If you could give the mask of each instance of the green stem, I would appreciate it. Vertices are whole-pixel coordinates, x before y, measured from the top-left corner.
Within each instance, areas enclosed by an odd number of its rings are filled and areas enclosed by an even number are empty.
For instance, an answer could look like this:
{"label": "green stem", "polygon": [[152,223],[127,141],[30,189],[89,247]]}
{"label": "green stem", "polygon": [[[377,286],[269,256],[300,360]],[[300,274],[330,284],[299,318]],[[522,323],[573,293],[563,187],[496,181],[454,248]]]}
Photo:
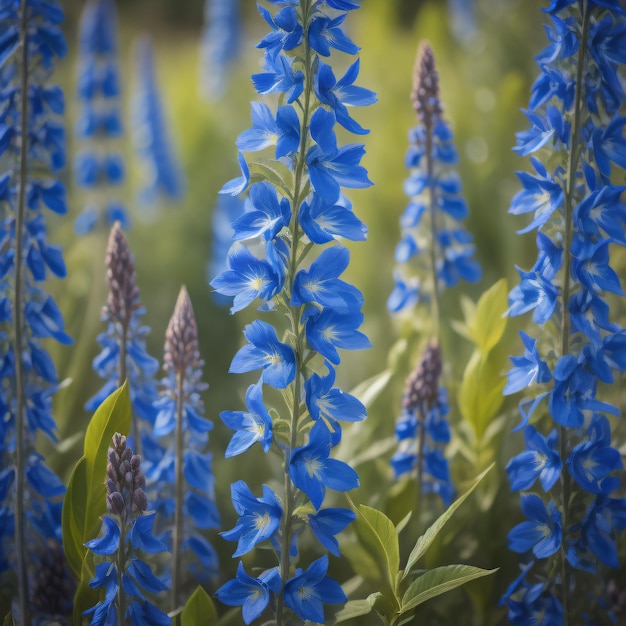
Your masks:
{"label": "green stem", "polygon": [[417,454],[417,494],[416,501],[417,503],[416,518],[419,522],[419,516],[422,509],[421,505],[423,474],[423,459],[425,440],[425,427],[424,423],[425,417],[424,413],[420,408],[417,427],[418,429]]}
{"label": "green stem", "polygon": [[16,562],[19,602],[21,622],[24,626],[31,626],[27,565],[25,500],[26,478],[26,449],[25,386],[23,360],[24,342],[22,331],[23,319],[22,292],[24,276],[23,237],[26,202],[28,135],[28,28],[27,0],[22,0],[21,5],[20,39],[21,51],[21,136],[18,202],[15,223],[15,258],[14,312],[15,340],[14,351],[16,392],[17,400],[15,423],[16,435],[16,496],[14,517]]}
{"label": "green stem", "polygon": [[184,488],[183,465],[184,442],[183,437],[183,411],[184,399],[183,395],[184,379],[184,373],[178,372],[177,377],[177,402],[176,425],[176,439],[175,444],[176,448],[175,467],[175,509],[172,566],[171,610],[174,611],[177,607],[178,598],[180,589],[181,557],[181,550],[183,535],[183,510]]}
{"label": "green stem", "polygon": [[120,533],[119,546],[116,558],[117,580],[118,587],[117,596],[117,603],[118,609],[117,622],[118,626],[122,626],[128,623],[125,617],[127,608],[126,595],[123,586],[123,575],[126,570],[126,563],[127,559],[126,548],[127,522],[129,516],[125,513],[119,517],[120,523]]}
{"label": "green stem", "polygon": [[285,623],[284,608],[284,591],[290,568],[290,546],[292,538],[293,514],[295,503],[294,487],[289,474],[290,455],[297,446],[300,415],[301,377],[303,370],[303,360],[304,348],[300,322],[302,306],[294,307],[290,305],[290,301],[297,269],[309,250],[308,245],[301,255],[299,251],[301,233],[298,216],[298,207],[303,186],[303,179],[306,161],[311,103],[311,95],[313,90],[311,70],[312,55],[308,40],[308,26],[311,9],[311,0],[301,0],[302,13],[305,74],[304,97],[299,155],[295,168],[292,214],[290,227],[292,235],[289,269],[287,284],[289,292],[287,304],[289,311],[291,325],[294,336],[294,349],[296,361],[296,372],[293,387],[293,403],[291,408],[289,448],[284,452],[284,490],[285,494],[283,516],[280,563],[281,589],[277,599],[276,614],[276,626],[281,626]]}
{"label": "green stem", "polygon": [[435,193],[433,178],[434,167],[432,154],[433,148],[433,127],[434,121],[430,115],[429,123],[425,124],[425,154],[427,181],[431,236],[430,237],[430,260],[433,285],[431,303],[431,315],[433,326],[433,336],[439,340],[439,324],[440,296],[436,265],[438,252],[436,220],[437,212]]}
{"label": "green stem", "polygon": [[[573,237],[573,213],[575,200],[576,176],[582,146],[579,141],[582,115],[582,90],[584,65],[587,47],[587,39],[590,20],[590,11],[585,0],[582,10],[582,33],[578,52],[576,85],[570,150],[568,155],[567,174],[567,188],[565,192],[565,218],[564,249],[565,253],[562,302],[563,314],[561,345],[561,356],[569,354],[570,349],[571,321],[568,314],[568,305],[571,293],[571,248]],[[563,545],[560,552],[562,587],[562,602],[565,626],[569,626],[569,602],[570,574],[565,548]],[[565,539],[569,520],[569,506],[571,494],[570,475],[565,471],[561,471],[562,500],[562,525],[563,539]],[[566,426],[559,425],[559,445],[561,458],[565,460],[568,456],[568,435]]]}

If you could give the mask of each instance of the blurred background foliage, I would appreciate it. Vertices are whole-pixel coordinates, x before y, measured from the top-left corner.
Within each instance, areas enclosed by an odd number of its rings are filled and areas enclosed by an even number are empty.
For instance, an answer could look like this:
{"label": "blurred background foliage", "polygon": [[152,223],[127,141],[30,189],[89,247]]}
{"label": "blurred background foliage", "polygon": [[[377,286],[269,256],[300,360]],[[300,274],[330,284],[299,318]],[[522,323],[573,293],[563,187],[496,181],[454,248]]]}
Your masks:
{"label": "blurred background foliage", "polygon": [[[499,279],[507,278],[509,290],[517,280],[514,264],[527,269],[533,263],[534,235],[515,235],[522,222],[506,214],[511,198],[519,188],[514,172],[529,165],[511,151],[516,133],[527,126],[520,109],[526,106],[536,72],[533,57],[545,43],[541,3],[524,0],[475,0],[475,24],[461,20],[450,7],[466,3],[441,0],[363,0],[361,10],[349,15],[346,25],[351,37],[362,48],[359,84],[377,91],[379,103],[354,115],[371,133],[364,138],[367,152],[364,163],[375,186],[367,190],[348,191],[356,213],[369,227],[368,241],[351,246],[352,258],[347,278],[364,292],[364,328],[374,347],[362,353],[344,353],[337,384],[348,390],[371,378],[362,388],[369,397],[369,418],[348,437],[352,448],[338,453],[360,457],[361,487],[352,499],[383,509],[397,523],[414,507],[416,492],[410,480],[395,483],[389,463],[403,386],[426,337],[420,337],[421,318],[393,320],[386,311],[386,300],[393,286],[394,249],[400,234],[398,219],[407,202],[402,190],[407,132],[417,122],[409,99],[417,44],[426,37],[432,44],[439,72],[441,95],[461,159],[459,169],[470,211],[467,227],[474,235],[484,279],[477,285],[461,285],[444,293],[442,345],[454,436],[450,450],[453,475],[460,492],[492,459],[498,463],[489,480],[466,505],[430,558],[437,563],[464,561],[483,567],[502,567],[502,575],[474,583],[443,601],[425,605],[420,624],[460,623],[451,618],[471,602],[473,609],[463,623],[485,625],[501,621],[505,612],[497,607],[498,598],[516,574],[516,559],[506,550],[506,533],[520,518],[516,499],[510,496],[503,467],[522,446],[522,437],[508,435],[518,421],[516,399],[504,399],[481,416],[484,427],[478,436],[459,409],[457,397],[464,371],[476,346],[453,330],[451,322],[463,320],[461,295],[473,302]],[[242,47],[222,97],[208,102],[199,95],[199,53],[204,0],[118,0],[123,92],[128,105],[137,76],[132,54],[133,40],[142,33],[150,33],[155,43],[157,73],[176,151],[180,156],[187,181],[184,200],[153,207],[148,217],[135,203],[140,183],[129,139],[124,144],[130,174],[124,195],[134,223],[126,235],[135,256],[138,283],[151,332],[147,349],[161,360],[164,334],[180,285],[186,284],[195,308],[208,390],[204,396],[208,416],[216,426],[211,438],[218,502],[225,530],[232,527],[235,515],[230,504],[230,482],[242,477],[253,487],[278,477],[279,463],[254,449],[242,461],[222,458],[231,433],[219,420],[220,410],[242,408],[245,389],[255,376],[227,375],[229,363],[242,341],[241,328],[256,316],[253,309],[234,316],[211,296],[207,273],[213,243],[211,219],[220,186],[238,173],[234,140],[250,123],[249,101],[257,98],[249,78],[262,64],[262,53],[254,47],[267,29],[251,0],[241,1]],[[68,383],[55,399],[55,414],[60,427],[60,445],[47,449],[53,467],[66,479],[80,453],[88,416],[82,405],[101,386],[90,365],[98,349],[95,336],[103,329],[98,317],[106,296],[104,253],[108,233],[98,232],[78,238],[71,225],[83,206],[68,166],[66,173],[71,215],[53,222],[51,240],[64,245],[69,278],[51,286],[75,343],[70,347],[51,346],[59,371]],[[77,32],[82,2],[66,2],[66,34],[70,51],[56,75],[66,94],[69,153],[74,149],[73,126],[76,115]],[[519,353],[518,320],[510,320],[490,358],[490,372],[502,377],[508,366],[507,355]],[[406,546],[413,544],[420,531],[442,511],[441,501],[430,495],[404,531]],[[333,575],[342,582],[365,569],[356,546],[350,564],[333,562]],[[233,547],[215,534],[212,539],[221,558],[224,580],[234,574]],[[475,383],[478,396],[502,382],[484,377]],[[370,591],[368,581],[355,583],[360,598]],[[338,67],[346,61],[336,54]]]}

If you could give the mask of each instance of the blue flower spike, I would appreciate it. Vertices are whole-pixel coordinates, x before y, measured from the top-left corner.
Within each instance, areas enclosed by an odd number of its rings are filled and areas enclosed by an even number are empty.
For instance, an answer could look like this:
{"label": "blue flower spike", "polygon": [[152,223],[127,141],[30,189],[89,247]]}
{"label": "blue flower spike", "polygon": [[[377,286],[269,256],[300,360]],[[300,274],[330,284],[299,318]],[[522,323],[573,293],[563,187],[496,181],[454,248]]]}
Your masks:
{"label": "blue flower spike", "polygon": [[[221,523],[215,500],[211,453],[205,450],[212,423],[203,417],[204,407],[200,395],[209,386],[202,381],[204,360],[200,357],[197,325],[191,300],[186,287],[182,286],[166,331],[163,368],[166,375],[161,382],[160,396],[154,405],[157,412],[151,436],[144,436],[145,448],[151,450],[146,470],[156,509],[160,514],[159,531],[172,532],[171,589],[171,611],[177,610],[183,601],[182,593],[186,579],[186,571],[200,583],[205,583],[216,577],[219,570],[217,554],[202,531],[220,527]],[[182,567],[186,562],[187,570]]]}
{"label": "blue flower spike", "polygon": [[107,501],[107,513],[103,516],[100,536],[84,544],[97,557],[104,557],[96,565],[95,577],[88,582],[91,589],[104,589],[104,598],[91,608],[84,612],[90,619],[90,626],[102,626],[127,621],[134,626],[150,623],[165,626],[171,624],[171,619],[148,599],[145,594],[157,594],[167,589],[167,585],[153,573],[149,565],[140,557],[140,553],[157,554],[166,551],[166,546],[152,534],[156,512],[147,512],[148,502],[145,492],[145,477],[141,468],[141,460],[128,445],[125,436],[115,432],[109,448],[106,473]]}
{"label": "blue flower spike", "polygon": [[[226,183],[219,193],[246,199],[243,212],[232,223],[232,243],[225,268],[210,282],[217,293],[232,299],[232,314],[255,305],[260,315],[243,329],[246,342],[233,357],[230,372],[256,375],[246,392],[246,410],[222,411],[221,420],[234,432],[225,453],[226,457],[240,456],[254,447],[281,455],[286,489],[280,494],[264,484],[262,496],[256,496],[242,480],[232,484],[232,500],[239,517],[235,527],[221,535],[237,544],[233,556],[252,560],[257,547],[272,545],[278,564],[253,578],[240,564],[236,577],[218,589],[217,598],[228,606],[241,606],[245,624],[263,616],[279,623],[325,622],[326,605],[341,604],[347,600],[339,584],[327,575],[329,564],[326,555],[300,571],[298,540],[306,532],[333,555],[341,556],[337,537],[355,518],[351,511],[323,504],[337,493],[352,490],[360,485],[356,470],[331,456],[342,435],[342,423],[364,420],[367,412],[359,399],[334,386],[343,351],[370,348],[369,339],[361,332],[363,295],[343,277],[350,262],[350,250],[338,241],[364,241],[367,229],[354,212],[346,190],[367,188],[372,184],[360,162],[365,150],[359,142],[341,145],[335,126],[359,136],[368,133],[353,116],[355,108],[375,103],[376,94],[356,84],[361,64],[354,58],[343,75],[334,73],[331,60],[336,54],[354,56],[359,50],[342,29],[346,17],[359,5],[341,0],[280,0],[257,8],[271,30],[258,45],[265,55],[262,71],[252,76],[252,83],[264,101],[252,103],[252,127],[240,133],[236,142],[241,175]],[[263,162],[272,161],[276,177],[254,161],[258,152]],[[266,404],[281,401],[284,407]]]}
{"label": "blue flower spike", "polygon": [[525,354],[513,357],[504,394],[525,393],[520,405],[526,449],[508,461],[507,470],[512,490],[526,492],[521,495],[521,508],[528,519],[511,530],[508,537],[511,550],[534,556],[521,579],[502,596],[512,624],[534,623],[540,613],[544,623],[573,625],[573,615],[586,615],[586,623],[602,623],[611,618],[607,606],[589,599],[601,596],[606,567],[619,567],[615,537],[625,526],[626,502],[617,496],[625,475],[621,457],[612,440],[611,418],[620,412],[611,402],[610,387],[626,369],[622,349],[625,332],[611,317],[607,296],[623,297],[621,281],[611,262],[610,247],[625,245],[623,187],[615,185],[616,174],[626,168],[623,107],[626,96],[620,78],[626,55],[613,49],[615,41],[623,39],[626,15],[616,2],[554,0],[546,10],[552,23],[546,30],[550,43],[536,58],[540,73],[533,86],[528,111],[529,130],[517,134],[516,153],[529,157],[534,173],[518,173],[522,189],[513,198],[509,213],[527,217],[528,224],[517,231],[521,234],[535,232],[538,258],[529,272],[519,268],[520,282],[509,294],[509,316],[531,313],[535,329],[520,333]]}
{"label": "blue flower spike", "polygon": [[[66,564],[61,547],[61,510],[65,487],[36,450],[41,434],[55,444],[57,440],[57,428],[53,415],[53,398],[60,385],[56,368],[48,349],[53,347],[49,339],[65,345],[73,342],[65,331],[63,316],[53,297],[47,293],[46,281],[65,278],[67,272],[61,248],[48,240],[48,215],[63,216],[68,212],[65,185],[58,179],[66,161],[66,138],[63,120],[65,101],[63,90],[50,82],[57,60],[65,56],[67,48],[61,25],[64,19],[63,9],[57,0],[42,2],[2,2],[0,12],[0,210],[2,216],[2,245],[0,249],[0,535],[0,574],[3,588],[13,600],[13,618],[24,623],[54,621],[67,618],[67,597],[72,595],[74,583],[66,574]],[[41,588],[50,593],[50,600],[33,596]],[[49,559],[52,554],[62,557],[55,564]]]}

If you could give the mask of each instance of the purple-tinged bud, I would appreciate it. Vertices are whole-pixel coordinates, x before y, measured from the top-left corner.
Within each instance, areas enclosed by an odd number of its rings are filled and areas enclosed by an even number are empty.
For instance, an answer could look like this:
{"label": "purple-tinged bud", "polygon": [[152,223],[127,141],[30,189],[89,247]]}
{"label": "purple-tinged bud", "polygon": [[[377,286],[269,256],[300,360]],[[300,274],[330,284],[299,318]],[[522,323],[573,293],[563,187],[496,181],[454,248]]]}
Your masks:
{"label": "purple-tinged bud", "polygon": [[171,318],[166,331],[164,358],[164,371],[171,371],[182,374],[189,368],[195,369],[201,367],[203,363],[200,358],[198,347],[198,337],[196,321],[191,301],[185,286],[182,286]]}
{"label": "purple-tinged bud", "polygon": [[428,41],[423,41],[419,47],[414,68],[413,83],[413,90],[411,94],[411,99],[418,118],[423,125],[428,128],[433,128],[436,122],[443,112],[439,95],[439,79],[435,64],[433,51]]}
{"label": "purple-tinged bud", "polygon": [[104,318],[126,325],[130,320],[133,312],[140,308],[139,295],[139,290],[135,283],[135,274],[134,259],[122,230],[120,223],[116,222],[111,230],[106,253],[107,279],[109,287],[109,292],[106,304],[103,311]]}
{"label": "purple-tinged bud", "polygon": [[142,489],[137,489],[134,493],[132,499],[132,507],[131,509],[133,513],[142,513],[146,510],[147,506],[147,497]]}
{"label": "purple-tinged bud", "polygon": [[441,353],[437,339],[431,339],[428,344],[416,369],[409,375],[406,381],[403,408],[407,410],[413,410],[428,411],[437,403],[439,391],[439,380],[442,369]]}
{"label": "purple-tinged bud", "polygon": [[123,496],[120,492],[113,492],[107,495],[107,508],[109,512],[117,516],[121,516],[125,513],[126,507]]}

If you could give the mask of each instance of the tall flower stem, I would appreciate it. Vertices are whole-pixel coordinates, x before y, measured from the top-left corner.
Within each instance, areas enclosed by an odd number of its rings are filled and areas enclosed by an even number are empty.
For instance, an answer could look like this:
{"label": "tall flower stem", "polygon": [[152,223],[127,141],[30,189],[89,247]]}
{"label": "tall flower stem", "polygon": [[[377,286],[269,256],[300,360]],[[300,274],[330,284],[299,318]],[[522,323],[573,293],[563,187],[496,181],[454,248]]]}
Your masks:
{"label": "tall flower stem", "polygon": [[15,376],[17,403],[16,416],[16,484],[15,523],[15,534],[19,603],[22,623],[26,626],[31,626],[26,562],[25,511],[26,452],[25,447],[25,390],[23,360],[24,349],[22,331],[23,308],[22,303],[23,271],[23,234],[26,203],[28,133],[27,123],[28,117],[28,29],[27,0],[22,0],[21,5],[20,39],[21,45],[21,137],[18,204],[15,223],[16,239],[15,264],[14,312],[15,344],[14,348],[15,360]]}
{"label": "tall flower stem", "polygon": [[[581,146],[579,139],[581,123],[582,92],[583,82],[584,64],[587,48],[587,43],[590,15],[587,1],[583,0],[582,11],[582,33],[578,52],[576,86],[574,104],[572,130],[572,141],[568,156],[567,171],[567,188],[565,192],[565,222],[564,245],[565,256],[563,286],[563,315],[561,345],[561,355],[569,354],[571,323],[567,310],[570,297],[571,285],[571,265],[570,260],[573,231],[572,221],[575,202],[574,197],[576,185],[576,175]],[[566,552],[563,546],[560,553],[561,562],[562,594],[561,600],[563,606],[564,626],[569,626],[569,601],[570,575]],[[561,473],[562,499],[562,528],[566,531],[568,527],[570,495],[571,489],[569,473],[565,471]],[[566,426],[559,425],[559,443],[561,460],[568,458],[568,435]]]}
{"label": "tall flower stem", "polygon": [[184,446],[183,431],[184,385],[184,372],[178,371],[177,376],[177,396],[176,421],[175,448],[176,452],[175,461],[175,503],[172,566],[171,609],[176,610],[180,590],[181,552],[183,533],[183,512],[184,490],[183,461]]}
{"label": "tall flower stem", "polygon": [[425,131],[426,135],[425,144],[425,155],[428,190],[428,196],[430,219],[430,260],[433,284],[431,298],[431,314],[433,329],[432,335],[439,340],[439,327],[440,295],[436,265],[438,252],[437,247],[438,234],[436,221],[437,213],[437,208],[435,200],[433,173],[434,173],[432,153],[433,147],[433,121],[431,116],[430,123],[425,124]]}

